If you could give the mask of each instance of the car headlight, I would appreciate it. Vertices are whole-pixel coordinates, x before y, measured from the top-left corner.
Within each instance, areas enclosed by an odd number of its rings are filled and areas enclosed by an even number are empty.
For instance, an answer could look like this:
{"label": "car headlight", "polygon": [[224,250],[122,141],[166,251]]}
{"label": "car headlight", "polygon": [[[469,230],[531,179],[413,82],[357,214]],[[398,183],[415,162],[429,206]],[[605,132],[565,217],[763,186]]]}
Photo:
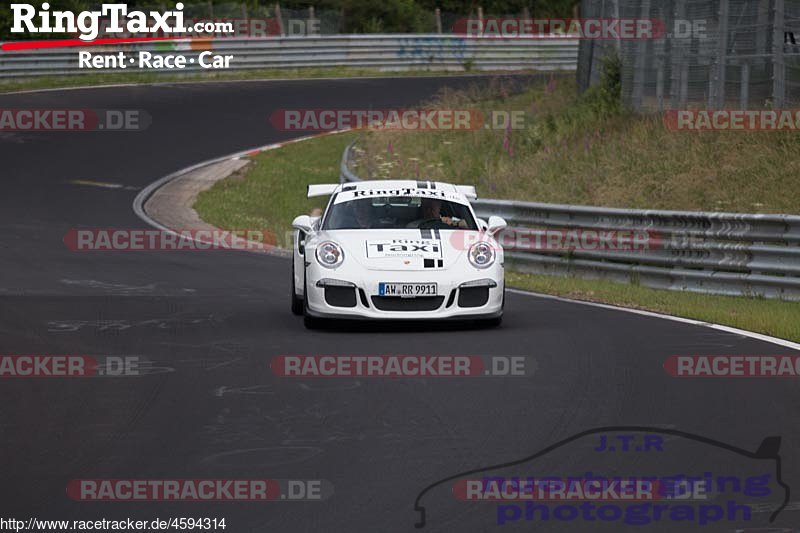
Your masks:
{"label": "car headlight", "polygon": [[316,247],[316,257],[318,262],[323,266],[327,268],[334,268],[338,266],[343,262],[344,256],[342,248],[337,244],[331,241],[324,241]]}
{"label": "car headlight", "polygon": [[470,263],[477,268],[487,268],[493,264],[495,260],[495,253],[491,245],[486,242],[477,242],[470,247],[468,254]]}

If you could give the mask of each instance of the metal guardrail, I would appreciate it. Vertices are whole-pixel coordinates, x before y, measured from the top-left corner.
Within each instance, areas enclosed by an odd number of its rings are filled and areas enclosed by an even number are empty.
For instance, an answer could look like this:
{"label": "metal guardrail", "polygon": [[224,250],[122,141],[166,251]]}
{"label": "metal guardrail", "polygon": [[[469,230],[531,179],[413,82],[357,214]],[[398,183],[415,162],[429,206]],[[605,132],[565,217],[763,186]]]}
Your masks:
{"label": "metal guardrail", "polygon": [[97,73],[97,69],[79,68],[79,51],[88,51],[96,54],[126,52],[137,61],[126,65],[124,69],[105,69],[101,72],[139,72],[137,54],[141,51],[152,52],[153,58],[180,53],[195,61],[180,70],[157,70],[161,72],[189,73],[207,70],[198,65],[198,56],[205,51],[234,56],[230,63],[230,70],[314,67],[355,67],[394,71],[418,69],[495,71],[500,70],[562,70],[573,71],[577,68],[578,40],[570,38],[552,40],[524,39],[469,38],[438,35],[395,34],[391,35],[345,35],[290,37],[201,39],[152,42],[110,46],[98,45],[84,47],[45,49],[26,51],[8,51],[0,53],[0,78]]}
{"label": "metal guardrail", "polygon": [[[546,251],[542,249],[506,252],[506,263],[515,270],[538,274],[571,275],[592,279],[608,279],[658,288],[717,294],[800,300],[800,216],[771,214],[748,214],[625,209],[488,199],[482,199],[471,202],[478,217],[500,216],[508,222],[511,235],[522,229],[529,238],[553,229],[646,232],[650,243],[647,249],[637,251],[576,249]],[[362,180],[351,169],[352,142],[344,151],[340,167],[340,181],[345,182]]]}

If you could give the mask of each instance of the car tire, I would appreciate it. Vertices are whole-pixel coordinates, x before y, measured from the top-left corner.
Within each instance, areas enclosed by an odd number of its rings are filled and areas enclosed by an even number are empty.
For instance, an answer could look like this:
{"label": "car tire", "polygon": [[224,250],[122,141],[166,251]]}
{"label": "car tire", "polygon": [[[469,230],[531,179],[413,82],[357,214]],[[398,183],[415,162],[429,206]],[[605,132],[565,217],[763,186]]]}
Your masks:
{"label": "car tire", "polygon": [[292,299],[291,306],[292,313],[297,316],[302,315],[304,311],[304,297],[298,297],[296,294],[295,273],[294,268],[294,261],[293,259],[292,270],[291,295]]}
{"label": "car tire", "polygon": [[503,320],[502,314],[501,316],[485,320],[483,325],[487,328],[494,328],[499,327],[502,323],[502,318]]}
{"label": "car tire", "polygon": [[[311,330],[320,329],[323,324],[323,319],[316,317],[312,316],[309,312],[306,298],[304,296],[303,300],[303,306],[304,328]],[[307,291],[307,283],[304,275],[304,287]],[[307,294],[305,290],[303,294]]]}
{"label": "car tire", "polygon": [[[481,325],[486,328],[498,328],[502,323],[503,317],[502,313],[500,316],[489,319],[484,320]],[[501,305],[501,312],[504,311],[505,299],[505,291],[504,289]]]}
{"label": "car tire", "polygon": [[314,330],[321,328],[320,319],[317,318],[306,314],[304,316],[304,325],[305,329]]}

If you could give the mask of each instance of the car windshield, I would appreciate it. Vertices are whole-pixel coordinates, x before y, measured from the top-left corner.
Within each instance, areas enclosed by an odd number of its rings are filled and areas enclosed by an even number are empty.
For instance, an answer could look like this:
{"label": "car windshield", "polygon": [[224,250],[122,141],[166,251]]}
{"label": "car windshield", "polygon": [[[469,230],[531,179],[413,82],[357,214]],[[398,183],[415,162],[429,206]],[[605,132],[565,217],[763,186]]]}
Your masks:
{"label": "car windshield", "polygon": [[358,199],[331,205],[323,223],[323,230],[370,229],[450,229],[477,230],[477,224],[467,205],[440,199],[422,198],[414,196],[402,196],[400,197],[378,197]]}

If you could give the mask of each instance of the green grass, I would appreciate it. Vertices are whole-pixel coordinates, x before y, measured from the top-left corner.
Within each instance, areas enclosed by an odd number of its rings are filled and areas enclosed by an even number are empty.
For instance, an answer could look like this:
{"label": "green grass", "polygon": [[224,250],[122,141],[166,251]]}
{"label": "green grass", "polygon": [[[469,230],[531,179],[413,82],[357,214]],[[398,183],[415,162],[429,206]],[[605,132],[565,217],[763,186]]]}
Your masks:
{"label": "green grass", "polygon": [[[295,216],[324,206],[326,198],[306,199],[307,183],[327,183],[337,181],[339,161],[343,148],[358,135],[350,133],[323,137],[291,145],[256,156],[245,176],[236,176],[220,182],[200,195],[194,207],[205,221],[225,229],[268,229],[279,236],[279,244],[286,246],[286,240],[282,240]],[[695,293],[660,290],[605,281],[592,281],[569,277],[552,277],[508,272],[507,284],[511,287],[581,300],[593,301],[657,312],[727,325],[800,342],[800,303],[752,298],[705,295]]]}
{"label": "green grass", "polygon": [[307,185],[311,183],[339,183],[339,165],[343,148],[354,139],[356,134],[347,133],[322,137],[289,145],[282,148],[265,152],[253,158],[245,177],[236,175],[216,183],[213,187],[199,195],[194,207],[205,221],[223,229],[236,230],[247,229],[268,230],[278,237],[278,245],[287,247],[287,234],[291,229],[291,222],[297,215],[310,213],[313,208],[325,208],[326,197],[307,199]]}
{"label": "green grass", "polygon": [[524,111],[524,129],[479,129],[475,131],[373,131],[360,144],[359,166],[363,174],[379,178],[410,176],[476,185],[481,196],[542,202],[638,208],[748,212],[798,213],[800,198],[800,136],[795,132],[677,132],[666,129],[660,116],[640,116],[629,113],[600,96],[577,97],[572,79],[556,78],[549,83],[536,82],[520,94],[505,95],[500,81],[487,89],[444,93],[426,107],[450,109],[479,109],[483,111]]}
{"label": "green grass", "polygon": [[179,74],[172,74],[152,72],[110,73],[95,74],[91,73],[69,76],[48,76],[10,79],[0,81],[0,94],[18,91],[123,84],[142,84],[207,81],[319,78],[341,77],[396,76],[433,76],[464,75],[470,73],[460,72],[425,70],[416,70],[391,72],[381,71],[377,69],[360,69],[343,67],[331,68],[308,67],[293,69],[268,69],[237,71],[221,71]]}
{"label": "green grass", "polygon": [[508,272],[506,278],[507,286],[579,300],[604,303],[630,308],[640,309],[736,327],[794,341],[800,342],[800,303],[766,299],[709,295],[696,293],[662,290],[607,281],[587,280],[570,277],[558,277]]}

